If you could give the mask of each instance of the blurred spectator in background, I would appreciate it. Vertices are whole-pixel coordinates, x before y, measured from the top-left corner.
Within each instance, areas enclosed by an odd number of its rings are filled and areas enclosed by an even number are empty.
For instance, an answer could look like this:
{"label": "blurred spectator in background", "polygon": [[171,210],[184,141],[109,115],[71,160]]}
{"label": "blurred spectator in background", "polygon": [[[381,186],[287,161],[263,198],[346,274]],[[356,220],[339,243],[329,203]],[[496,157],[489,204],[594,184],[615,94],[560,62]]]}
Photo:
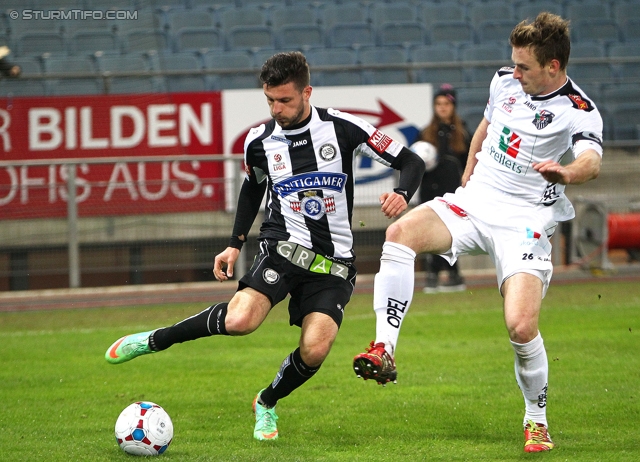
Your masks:
{"label": "blurred spectator in background", "polygon": [[[434,115],[431,121],[419,134],[418,140],[428,143],[435,147],[436,156],[434,161],[430,162],[423,158],[427,166],[419,191],[419,198],[422,203],[443,195],[448,192],[454,192],[461,184],[461,177],[467,160],[471,137],[465,123],[456,112],[456,91],[450,84],[443,84],[434,95]],[[464,279],[459,273],[457,262],[452,267],[439,255],[425,254],[426,260],[426,284],[422,292],[428,293],[464,291],[466,287]],[[439,283],[439,275],[440,271],[447,271],[449,278]]]}
{"label": "blurred spectator in background", "polygon": [[7,57],[10,53],[10,49],[6,46],[0,46],[0,72],[3,76],[7,77],[14,78],[19,76],[21,72],[21,67],[11,62]]}

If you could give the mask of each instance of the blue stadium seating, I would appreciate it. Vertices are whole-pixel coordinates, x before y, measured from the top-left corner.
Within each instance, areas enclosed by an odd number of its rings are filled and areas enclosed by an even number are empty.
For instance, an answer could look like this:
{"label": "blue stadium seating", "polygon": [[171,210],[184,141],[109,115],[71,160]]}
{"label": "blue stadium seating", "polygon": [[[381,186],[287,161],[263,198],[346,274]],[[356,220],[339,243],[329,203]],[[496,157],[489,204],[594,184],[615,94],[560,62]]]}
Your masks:
{"label": "blue stadium seating", "polygon": [[475,29],[468,21],[452,21],[436,20],[431,25],[431,33],[430,37],[431,43],[448,43],[457,45],[475,43]]}
{"label": "blue stadium seating", "polygon": [[446,2],[442,3],[426,3],[418,5],[418,18],[428,29],[436,21],[466,21],[466,13],[464,7],[456,2]]}
{"label": "blue stadium seating", "polygon": [[523,2],[516,6],[515,20],[519,21],[527,19],[530,21],[534,20],[540,12],[548,12],[562,16],[563,12],[563,4],[560,2],[555,2],[547,0],[537,0],[539,1]]}
{"label": "blue stadium seating", "polygon": [[[407,63],[407,58],[406,51],[401,47],[368,47],[362,48],[359,52],[359,61],[364,65],[403,64]],[[410,78],[409,71],[404,69],[364,69],[363,75],[365,84],[395,84],[410,83],[412,79]]]}
{"label": "blue stadium seating", "polygon": [[336,24],[367,24],[369,21],[368,7],[353,2],[351,3],[338,4],[333,7],[325,7],[320,14],[320,22],[326,30],[331,30]]}
{"label": "blue stadium seating", "polygon": [[385,3],[379,2],[372,3],[370,9],[370,14],[372,22],[377,28],[387,22],[413,22],[417,21],[417,11],[415,5],[410,3],[400,1],[402,2]]}
{"label": "blue stadium seating", "polygon": [[429,40],[427,31],[422,23],[414,21],[394,21],[392,22],[385,22],[380,25],[378,29],[378,44],[383,47],[388,46],[395,46],[399,45],[408,47],[427,44]]}
{"label": "blue stadium seating", "polygon": [[321,26],[314,24],[290,24],[282,26],[275,31],[277,47],[282,50],[301,50],[306,51],[312,48],[323,48],[326,42],[324,30]]}
{"label": "blue stadium seating", "polygon": [[329,70],[313,70],[317,66],[352,66],[357,64],[358,60],[356,51],[351,49],[343,48],[325,48],[321,49],[310,50],[306,56],[312,69],[311,75],[312,85],[325,86],[358,85],[363,84],[363,76],[360,70],[341,69]]}
{"label": "blue stadium seating", "polygon": [[[413,48],[410,52],[410,61],[416,64],[427,63],[431,64],[442,63],[455,63],[458,59],[458,55],[457,48],[453,45],[446,43],[422,46]],[[438,85],[445,83],[453,83],[457,84],[464,81],[463,70],[459,65],[444,67],[433,67],[419,68],[415,70],[416,81],[419,83],[431,83]]]}
{"label": "blue stadium seating", "polygon": [[332,27],[328,34],[329,40],[329,45],[332,47],[343,47],[358,48],[364,46],[371,46],[376,44],[376,32],[374,27],[369,24],[351,23],[339,23]]}
{"label": "blue stadium seating", "polygon": [[98,51],[106,51],[119,50],[120,46],[120,43],[115,33],[107,30],[78,30],[69,42],[69,52],[73,54],[92,54]]}
{"label": "blue stadium seating", "polygon": [[173,47],[175,52],[194,51],[205,49],[223,49],[225,45],[225,40],[220,30],[213,27],[182,27],[177,33],[175,37]]}
{"label": "blue stadium seating", "polygon": [[209,89],[215,90],[241,88],[259,88],[257,74],[252,57],[246,51],[236,51],[232,52],[209,52],[203,56],[205,69],[218,70],[238,70],[247,72],[227,73],[217,75],[213,74],[209,76]]}

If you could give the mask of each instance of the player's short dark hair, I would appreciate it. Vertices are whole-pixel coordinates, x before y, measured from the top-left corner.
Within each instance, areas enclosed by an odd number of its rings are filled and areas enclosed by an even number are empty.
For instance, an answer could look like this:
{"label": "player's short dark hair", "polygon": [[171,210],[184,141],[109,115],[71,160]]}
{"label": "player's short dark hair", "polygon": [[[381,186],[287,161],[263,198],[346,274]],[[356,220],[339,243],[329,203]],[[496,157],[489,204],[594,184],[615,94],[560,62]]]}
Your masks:
{"label": "player's short dark hair", "polygon": [[310,84],[310,73],[308,64],[305,57],[301,52],[283,52],[275,54],[265,61],[261,69],[260,78],[261,82],[270,86],[278,86],[293,82],[296,88],[301,91]]}
{"label": "player's short dark hair", "polygon": [[561,69],[565,69],[569,61],[570,47],[569,21],[565,20],[559,16],[548,12],[541,12],[531,24],[525,20],[516,25],[512,31],[509,40],[511,46],[518,48],[530,48],[538,63],[543,66],[547,65],[552,59],[558,59]]}

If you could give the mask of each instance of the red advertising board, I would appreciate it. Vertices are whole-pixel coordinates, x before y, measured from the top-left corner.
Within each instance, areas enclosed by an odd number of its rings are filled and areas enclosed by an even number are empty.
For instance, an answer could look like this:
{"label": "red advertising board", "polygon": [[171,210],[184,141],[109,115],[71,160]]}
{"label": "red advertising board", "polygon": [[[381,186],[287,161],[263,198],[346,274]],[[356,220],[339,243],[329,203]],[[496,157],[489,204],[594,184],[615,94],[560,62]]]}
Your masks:
{"label": "red advertising board", "polygon": [[[202,211],[224,209],[224,167],[222,162],[184,161],[149,162],[144,157],[223,153],[221,94],[217,92],[198,93],[115,95],[29,98],[0,98],[0,161],[10,161],[101,158],[108,157],[134,157],[135,161],[106,164],[79,163],[76,171],[77,201],[79,216],[91,216]],[[67,212],[66,193],[67,166],[52,163],[48,165],[28,166],[4,166],[0,168],[0,219],[52,217],[65,216]]]}

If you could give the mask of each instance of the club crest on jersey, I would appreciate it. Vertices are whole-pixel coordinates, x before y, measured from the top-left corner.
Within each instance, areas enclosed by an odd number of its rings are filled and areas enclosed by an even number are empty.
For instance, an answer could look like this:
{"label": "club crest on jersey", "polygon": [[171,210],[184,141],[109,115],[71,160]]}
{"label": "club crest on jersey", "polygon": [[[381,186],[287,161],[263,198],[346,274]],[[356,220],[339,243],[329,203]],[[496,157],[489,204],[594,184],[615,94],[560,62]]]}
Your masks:
{"label": "club crest on jersey", "polygon": [[329,144],[325,144],[319,148],[319,154],[320,156],[323,160],[328,161],[332,160],[336,156],[337,152],[337,150],[333,145]]}
{"label": "club crest on jersey", "polygon": [[273,284],[277,283],[280,277],[279,276],[278,272],[270,268],[266,268],[263,272],[262,276],[264,281],[269,284]]}
{"label": "club crest on jersey", "polygon": [[580,110],[591,111],[590,106],[588,102],[584,101],[580,95],[576,94],[569,94],[568,96],[572,103],[575,108]]}
{"label": "club crest on jersey", "polygon": [[291,201],[290,205],[292,210],[296,213],[303,215],[314,220],[318,220],[326,214],[331,214],[336,212],[335,202],[333,196],[321,197],[317,196],[316,192],[310,191],[305,193],[305,197],[300,201]]}
{"label": "club crest on jersey", "polygon": [[283,197],[300,192],[324,189],[337,192],[342,192],[346,184],[347,175],[343,173],[329,172],[307,172],[309,173],[298,174],[274,184],[273,187],[276,193],[281,197]]}
{"label": "club crest on jersey", "polygon": [[555,116],[552,112],[546,110],[542,110],[536,114],[532,122],[536,127],[539,130],[544,128],[552,122]]}

